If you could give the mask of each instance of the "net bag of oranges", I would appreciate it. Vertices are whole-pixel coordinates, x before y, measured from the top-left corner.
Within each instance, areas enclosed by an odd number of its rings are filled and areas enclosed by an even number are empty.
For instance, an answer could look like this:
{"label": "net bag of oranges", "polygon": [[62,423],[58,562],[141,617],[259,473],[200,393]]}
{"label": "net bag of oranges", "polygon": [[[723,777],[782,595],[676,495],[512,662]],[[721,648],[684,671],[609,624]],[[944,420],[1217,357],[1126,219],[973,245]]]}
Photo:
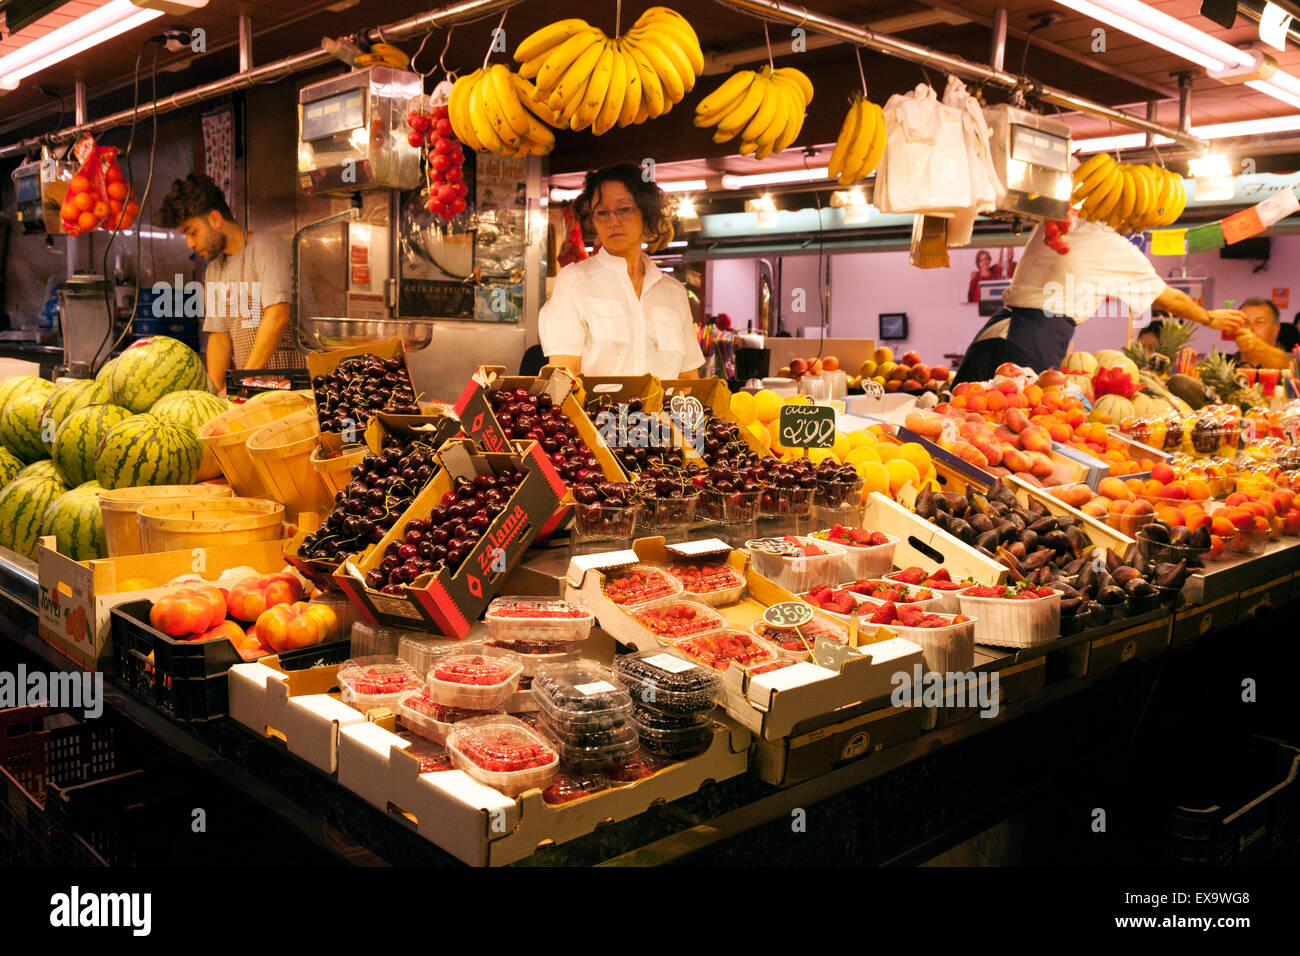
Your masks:
{"label": "net bag of oranges", "polygon": [[[63,231],[73,237],[101,228],[110,231],[126,229],[132,225],[140,208],[125,181],[117,160],[116,147],[100,147],[87,140],[90,144],[80,168],[68,183],[68,188],[60,209]],[[79,146],[78,157],[84,151]]]}

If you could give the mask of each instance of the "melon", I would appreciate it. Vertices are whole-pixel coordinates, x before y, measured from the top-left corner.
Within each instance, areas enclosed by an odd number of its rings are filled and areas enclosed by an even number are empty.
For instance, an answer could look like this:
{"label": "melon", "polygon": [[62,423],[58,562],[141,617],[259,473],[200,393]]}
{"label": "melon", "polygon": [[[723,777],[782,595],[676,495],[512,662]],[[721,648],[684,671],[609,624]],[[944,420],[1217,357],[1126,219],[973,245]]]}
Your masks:
{"label": "melon", "polygon": [[1074,373],[1081,373],[1090,376],[1094,374],[1099,366],[1096,358],[1092,353],[1085,351],[1075,351],[1068,354],[1062,366],[1064,371]]}
{"label": "melon", "polygon": [[52,499],[44,512],[40,529],[40,536],[52,535],[56,537],[58,552],[76,561],[83,561],[105,557],[107,553],[103,520],[99,499],[103,489],[88,483]]}
{"label": "melon", "polygon": [[36,546],[45,513],[50,503],[68,490],[58,479],[26,478],[13,481],[0,491],[0,545],[33,560],[37,557]]}
{"label": "melon", "polygon": [[1141,418],[1147,418],[1157,414],[1161,404],[1151,394],[1144,392],[1139,392],[1132,397],[1131,401],[1135,415]]}
{"label": "melon", "polygon": [[144,413],[164,395],[178,391],[203,388],[206,380],[206,372],[197,353],[176,339],[164,336],[155,336],[150,338],[140,339],[118,357],[109,376],[109,382],[114,404],[124,407],[134,413]]}
{"label": "melon", "polygon": [[41,425],[41,438],[48,454],[53,455],[54,442],[59,424],[73,412],[88,405],[108,403],[112,400],[107,386],[95,380],[86,379],[68,383],[57,387],[49,397],[43,410]]}
{"label": "melon", "polygon": [[48,397],[55,389],[53,383],[36,376],[14,376],[3,381],[0,385],[0,414],[11,398],[17,395],[37,391]]}
{"label": "melon", "polygon": [[63,484],[67,484],[57,470],[53,461],[47,459],[32,464],[24,468],[15,476],[14,480],[20,480],[30,478],[35,478],[43,480],[56,480]]}
{"label": "melon", "polygon": [[147,414],[131,415],[108,432],[98,450],[94,465],[96,478],[105,489],[158,485],[186,485],[195,481],[202,458],[203,448],[191,429],[179,423]]}
{"label": "melon", "polygon": [[112,428],[130,417],[130,412],[119,406],[108,404],[88,406],[71,413],[57,429],[52,457],[59,476],[69,486],[76,486],[95,478],[95,461],[100,444]]}
{"label": "melon", "polygon": [[110,376],[119,358],[115,357],[105,363],[96,374],[95,381],[100,383],[111,389]]}
{"label": "melon", "polygon": [[1128,399],[1116,394],[1107,394],[1098,399],[1094,406],[1091,418],[1095,421],[1101,420],[1101,414],[1107,415],[1109,423],[1116,423],[1135,416],[1133,403]]}
{"label": "melon", "polygon": [[[202,426],[232,407],[229,402],[205,391],[195,390],[187,390],[166,395],[152,406],[149,413],[160,418],[177,422],[189,428],[196,436]],[[197,479],[202,481],[214,478],[221,474],[219,464],[211,451],[205,445]]]}
{"label": "melon", "polygon": [[8,484],[15,479],[17,475],[24,467],[21,461],[5,448],[0,445],[0,488]]}
{"label": "melon", "polygon": [[1122,368],[1128,375],[1135,385],[1140,383],[1140,372],[1135,363],[1120,351],[1114,350],[1101,350],[1093,354],[1100,368]]}
{"label": "melon", "polygon": [[42,440],[42,430],[41,419],[48,396],[38,390],[16,393],[8,401],[0,418],[0,442],[22,461],[29,464],[47,458],[49,454]]}

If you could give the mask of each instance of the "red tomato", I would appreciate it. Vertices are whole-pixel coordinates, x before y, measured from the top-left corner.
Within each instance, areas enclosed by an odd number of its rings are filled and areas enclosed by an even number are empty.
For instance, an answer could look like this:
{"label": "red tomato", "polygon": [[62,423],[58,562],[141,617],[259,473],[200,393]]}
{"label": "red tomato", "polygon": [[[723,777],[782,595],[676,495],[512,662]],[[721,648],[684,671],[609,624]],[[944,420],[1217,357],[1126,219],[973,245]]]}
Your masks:
{"label": "red tomato", "polygon": [[434,129],[442,136],[447,137],[453,135],[453,130],[449,118],[438,118],[434,123]]}
{"label": "red tomato", "polygon": [[406,118],[407,125],[413,130],[422,133],[430,128],[431,121],[429,117],[423,114],[412,112]]}
{"label": "red tomato", "polygon": [[432,111],[432,115],[436,121],[437,120],[447,119],[449,116],[449,107],[445,106],[435,106]]}
{"label": "red tomato", "polygon": [[413,147],[418,148],[422,147],[425,143],[425,139],[424,134],[418,131],[413,131],[408,134],[407,139],[408,143]]}
{"label": "red tomato", "polygon": [[458,214],[466,209],[467,204],[464,198],[457,197],[452,200],[449,207],[454,214]]}
{"label": "red tomato", "polygon": [[454,183],[462,181],[463,177],[463,169],[458,165],[452,164],[446,170],[444,174],[445,181]]}
{"label": "red tomato", "polygon": [[454,195],[457,197],[466,197],[468,190],[467,184],[462,181],[459,181],[452,184]]}
{"label": "red tomato", "polygon": [[445,204],[449,205],[456,198],[454,189],[451,184],[444,184],[437,189],[437,197]]}
{"label": "red tomato", "polygon": [[434,144],[434,149],[438,154],[449,155],[454,149],[454,142],[444,137],[439,137]]}
{"label": "red tomato", "polygon": [[[107,183],[121,182],[124,178],[119,166],[114,162],[105,170],[104,177]],[[110,189],[110,195],[112,194]]]}
{"label": "red tomato", "polygon": [[435,214],[439,214],[443,210],[444,206],[440,199],[435,197],[430,199],[426,205],[428,211]]}

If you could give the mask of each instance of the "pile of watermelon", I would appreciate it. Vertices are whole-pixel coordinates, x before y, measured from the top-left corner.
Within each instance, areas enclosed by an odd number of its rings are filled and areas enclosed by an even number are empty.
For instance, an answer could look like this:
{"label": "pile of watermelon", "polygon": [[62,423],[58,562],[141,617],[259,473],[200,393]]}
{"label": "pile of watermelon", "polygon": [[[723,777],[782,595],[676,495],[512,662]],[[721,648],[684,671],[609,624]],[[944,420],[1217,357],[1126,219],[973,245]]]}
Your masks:
{"label": "pile of watermelon", "polygon": [[197,354],[176,339],[157,336],[140,340],[102,367],[95,380],[82,380],[58,386],[34,376],[19,376],[0,382],[0,545],[35,559],[38,536],[55,534],[60,552],[78,561],[104,556],[106,546],[97,495],[103,490],[145,485],[188,484],[218,476],[219,467],[196,437],[197,429],[232,406],[218,395]]}

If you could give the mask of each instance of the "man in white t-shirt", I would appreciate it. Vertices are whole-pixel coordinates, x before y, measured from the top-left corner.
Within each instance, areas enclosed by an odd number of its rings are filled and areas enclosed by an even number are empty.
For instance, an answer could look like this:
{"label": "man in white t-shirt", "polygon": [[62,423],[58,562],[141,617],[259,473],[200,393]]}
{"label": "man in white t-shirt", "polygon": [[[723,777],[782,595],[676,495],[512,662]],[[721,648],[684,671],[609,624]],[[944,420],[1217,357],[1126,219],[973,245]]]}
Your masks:
{"label": "man in white t-shirt", "polygon": [[1010,362],[1039,371],[1057,367],[1065,357],[1077,325],[1094,316],[1119,317],[1125,314],[1115,306],[1118,301],[1134,315],[1152,307],[1219,330],[1235,333],[1246,317],[1238,310],[1205,310],[1183,292],[1165,285],[1142,250],[1107,226],[1077,217],[1064,237],[1068,250],[1062,254],[1047,244],[1045,224],[1040,223],[1033,231],[1002,304],[969,346],[954,381],[983,381],[993,377],[999,364]]}

